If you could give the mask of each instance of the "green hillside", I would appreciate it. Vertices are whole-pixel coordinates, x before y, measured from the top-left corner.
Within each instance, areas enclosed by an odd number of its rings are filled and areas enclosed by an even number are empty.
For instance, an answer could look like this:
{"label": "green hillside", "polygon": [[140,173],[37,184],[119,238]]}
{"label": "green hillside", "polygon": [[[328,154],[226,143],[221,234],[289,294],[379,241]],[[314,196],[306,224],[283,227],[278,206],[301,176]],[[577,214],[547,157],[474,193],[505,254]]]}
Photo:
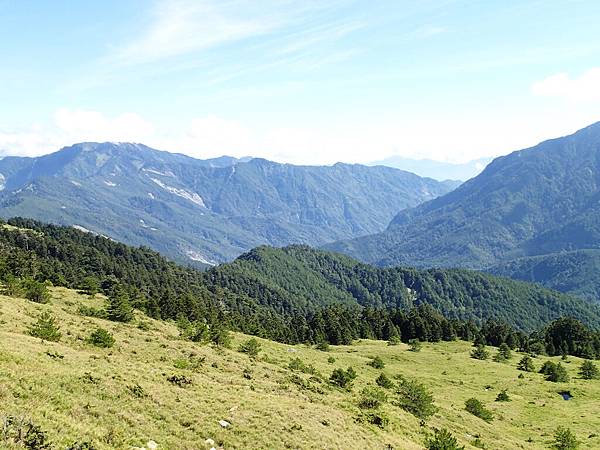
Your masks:
{"label": "green hillside", "polygon": [[[572,356],[562,362],[571,378],[566,384],[544,381],[543,375],[516,370],[521,354],[514,354],[507,363],[470,359],[471,343],[461,342],[424,344],[420,352],[411,352],[405,344],[390,346],[384,342],[366,340],[321,351],[302,345],[290,346],[260,339],[260,351],[255,359],[236,350],[249,337],[236,333],[231,349],[196,344],[181,338],[175,324],[151,319],[137,312],[135,320],[127,325],[79,315],[80,306],[101,306],[103,298],[92,299],[62,288],[54,288],[50,304],[41,305],[25,300],[0,296],[0,422],[0,447],[10,449],[24,448],[14,444],[19,429],[26,435],[32,421],[38,448],[123,449],[148,446],[150,439],[161,449],[312,449],[423,449],[426,436],[435,428],[447,428],[465,448],[548,449],[557,426],[568,426],[582,444],[581,448],[600,447],[600,420],[595,410],[600,393],[600,381],[580,379],[577,374],[581,360]],[[377,389],[375,381],[383,372],[397,387],[400,376],[421,382],[432,394],[437,412],[424,422],[399,406],[403,397],[395,387]],[[43,311],[54,315],[62,335],[58,342],[45,342],[26,333]],[[335,369],[353,368],[358,376],[348,390],[333,386],[328,379]],[[494,415],[489,423],[465,411],[465,400],[477,397]],[[86,341],[97,326],[110,331],[115,341],[112,348],[99,348]],[[494,401],[501,390],[507,390],[510,402]],[[377,355],[386,366],[379,370],[370,364]],[[540,356],[533,361],[537,369],[549,358]],[[558,392],[569,391],[573,398],[566,402]],[[380,406],[372,400],[384,391]],[[230,423],[226,428],[218,424],[222,419]]]}

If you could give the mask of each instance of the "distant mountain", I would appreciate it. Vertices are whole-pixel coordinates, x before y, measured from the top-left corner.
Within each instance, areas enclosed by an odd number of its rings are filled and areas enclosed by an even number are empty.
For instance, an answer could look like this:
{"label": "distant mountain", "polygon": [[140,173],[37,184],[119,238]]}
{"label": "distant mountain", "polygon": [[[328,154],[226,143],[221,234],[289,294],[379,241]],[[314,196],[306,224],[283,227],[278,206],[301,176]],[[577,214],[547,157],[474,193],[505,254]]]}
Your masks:
{"label": "distant mountain", "polygon": [[382,160],[371,163],[368,165],[381,165],[395,168],[411,172],[424,177],[428,177],[442,181],[447,180],[456,180],[465,181],[474,177],[481,173],[485,168],[494,158],[482,158],[464,163],[449,163],[426,159],[411,159],[396,155]]}
{"label": "distant mountain", "polygon": [[7,157],[0,160],[0,217],[22,216],[65,225],[71,225],[130,244],[149,246],[176,260],[199,264],[211,264],[232,259],[243,252],[262,244],[279,246],[294,243],[317,245],[330,241],[382,231],[396,212],[446,193],[455,186],[451,183],[443,183],[391,168],[341,164],[324,167],[296,166],[271,162],[263,159],[237,159],[229,157],[201,160],[182,155],[159,151],[140,144],[116,143],[84,143],[71,146],[52,154],[35,158]]}
{"label": "distant mountain", "polygon": [[[344,252],[368,262],[384,265],[408,264],[420,267],[449,266],[482,269],[490,268],[498,273],[541,282],[570,291],[574,290],[557,280],[547,271],[537,271],[535,277],[527,268],[536,265],[539,259],[503,264],[517,259],[550,255],[554,266],[573,267],[573,250],[600,250],[600,122],[569,136],[547,141],[534,147],[495,159],[480,175],[466,182],[449,194],[399,213],[383,233],[326,246],[326,248]],[[560,277],[570,276],[560,268],[552,273]],[[588,260],[591,253],[583,253]]]}

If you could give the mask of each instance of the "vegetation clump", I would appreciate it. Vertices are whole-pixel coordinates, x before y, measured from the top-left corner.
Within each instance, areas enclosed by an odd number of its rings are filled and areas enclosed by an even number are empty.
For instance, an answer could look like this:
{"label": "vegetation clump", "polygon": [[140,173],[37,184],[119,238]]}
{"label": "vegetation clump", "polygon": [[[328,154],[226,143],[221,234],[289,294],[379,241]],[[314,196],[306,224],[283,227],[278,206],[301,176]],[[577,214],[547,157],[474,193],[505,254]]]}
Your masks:
{"label": "vegetation clump", "polygon": [[37,321],[30,326],[28,330],[28,334],[46,341],[56,342],[59,341],[62,335],[56,321],[55,317],[48,312],[46,311],[41,313]]}
{"label": "vegetation clump", "polygon": [[551,361],[546,361],[540,370],[540,373],[544,374],[547,381],[556,382],[568,382],[570,378],[564,366],[560,362],[557,364]]}
{"label": "vegetation clump", "polygon": [[476,348],[471,352],[471,356],[473,359],[482,360],[487,360],[489,357],[489,352],[488,352],[483,344],[480,344],[476,346]]}
{"label": "vegetation clump", "polygon": [[184,375],[179,375],[175,374],[168,377],[167,379],[170,383],[182,388],[188,387],[189,386],[193,384],[193,381],[188,377]]}
{"label": "vegetation clump", "polygon": [[90,334],[87,340],[88,343],[97,347],[106,348],[110,348],[115,344],[115,340],[112,334],[105,329],[101,328],[97,328]]}
{"label": "vegetation clump", "polygon": [[261,345],[256,338],[251,338],[239,345],[238,351],[246,354],[252,358],[256,358],[261,350]]}
{"label": "vegetation clump", "polygon": [[385,364],[381,357],[377,356],[376,356],[371,359],[371,361],[367,364],[374,368],[379,369],[383,369],[385,366]]}
{"label": "vegetation clump", "polygon": [[32,450],[50,450],[52,446],[45,432],[41,428],[30,420],[21,417],[11,416],[4,416],[0,422],[0,435],[5,444],[9,443],[21,447]]}
{"label": "vegetation clump", "polygon": [[383,373],[382,373],[376,378],[375,382],[377,385],[386,389],[390,389],[394,387],[394,383],[388,376]]}
{"label": "vegetation clump", "polygon": [[465,408],[467,411],[475,416],[480,418],[488,422],[492,421],[493,417],[493,413],[486,408],[485,407],[482,402],[475,398],[469,398],[465,403]]}
{"label": "vegetation clump", "polygon": [[23,281],[22,286],[25,298],[36,303],[45,304],[49,302],[51,297],[50,293],[47,287],[44,283],[31,279],[27,279]]}
{"label": "vegetation clump", "polygon": [[552,444],[552,448],[556,450],[575,450],[580,446],[575,436],[570,429],[565,427],[559,426],[556,430],[554,436],[554,440]]}
{"label": "vegetation clump", "polygon": [[517,365],[517,369],[522,371],[529,372],[534,372],[535,370],[535,366],[533,362],[533,359],[528,355],[524,355],[518,363]]}
{"label": "vegetation clump", "polygon": [[428,436],[425,442],[425,446],[426,450],[464,450],[465,446],[459,446],[457,439],[445,428],[435,429],[433,434]]}
{"label": "vegetation clump", "polygon": [[420,419],[425,420],[432,416],[437,411],[432,394],[428,391],[424,385],[419,382],[400,377],[397,385],[396,394],[398,395],[395,404]]}
{"label": "vegetation clump", "polygon": [[422,348],[422,345],[419,339],[410,339],[409,342],[409,351],[416,352],[420,352]]}
{"label": "vegetation clump", "polygon": [[590,360],[585,360],[581,365],[578,373],[579,373],[580,377],[586,380],[600,379],[600,371],[596,365]]}
{"label": "vegetation clump", "polygon": [[510,348],[506,343],[502,343],[499,347],[497,352],[494,356],[494,358],[493,358],[495,362],[504,362],[510,359],[511,359],[512,355]]}
{"label": "vegetation clump", "polygon": [[133,308],[130,303],[130,299],[124,289],[120,285],[116,285],[108,299],[108,304],[106,308],[106,316],[109,320],[119,322],[129,322],[134,319]]}
{"label": "vegetation clump", "polygon": [[329,379],[330,383],[338,387],[343,388],[349,388],[354,380],[357,378],[357,374],[352,367],[348,367],[348,369],[344,370],[340,368],[335,369],[332,373]]}
{"label": "vegetation clump", "polygon": [[496,398],[495,401],[498,402],[507,402],[511,400],[509,395],[508,394],[506,389],[503,389],[498,393]]}
{"label": "vegetation clump", "polygon": [[361,395],[358,402],[358,406],[362,409],[376,409],[386,402],[387,398],[386,393],[381,389],[374,387],[366,387],[361,391]]}

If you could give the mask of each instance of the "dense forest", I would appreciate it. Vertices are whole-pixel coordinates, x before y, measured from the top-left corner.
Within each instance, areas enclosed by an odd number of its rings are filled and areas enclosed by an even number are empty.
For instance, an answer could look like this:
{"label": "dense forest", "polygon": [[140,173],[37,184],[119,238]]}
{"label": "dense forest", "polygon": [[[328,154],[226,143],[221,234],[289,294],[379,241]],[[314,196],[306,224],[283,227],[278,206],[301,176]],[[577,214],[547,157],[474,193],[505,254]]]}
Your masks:
{"label": "dense forest", "polygon": [[377,269],[346,257],[299,246],[277,249],[262,247],[243,255],[235,262],[217,267],[205,273],[171,263],[157,253],[146,248],[133,248],[102,237],[70,228],[48,225],[26,219],[12,219],[0,225],[0,275],[8,293],[16,283],[33,291],[32,299],[42,299],[35,291],[36,284],[48,283],[92,292],[99,291],[141,310],[156,318],[184,321],[240,331],[283,342],[301,342],[346,344],[357,338],[385,339],[391,342],[412,340],[431,341],[460,339],[481,341],[493,345],[506,343],[513,348],[534,348],[554,354],[566,353],[591,357],[600,356],[600,335],[595,330],[600,323],[600,311],[591,303],[531,285],[464,270]]}

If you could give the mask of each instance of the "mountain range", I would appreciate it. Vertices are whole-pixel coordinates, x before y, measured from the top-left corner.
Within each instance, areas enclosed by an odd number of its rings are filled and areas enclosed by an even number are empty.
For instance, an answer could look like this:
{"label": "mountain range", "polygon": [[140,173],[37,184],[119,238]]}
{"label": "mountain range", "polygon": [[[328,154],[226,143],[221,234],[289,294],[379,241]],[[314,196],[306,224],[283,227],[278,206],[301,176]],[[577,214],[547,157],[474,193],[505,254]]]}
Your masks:
{"label": "mountain range", "polygon": [[364,261],[383,266],[406,265],[421,267],[461,267],[486,270],[506,276],[537,282],[569,292],[574,292],[599,299],[600,285],[597,276],[588,277],[598,267],[600,243],[600,122],[567,136],[546,141],[532,148],[514,152],[491,162],[482,173],[446,195],[399,212],[383,232],[325,246],[325,248],[346,253]]}
{"label": "mountain range", "polygon": [[333,241],[382,231],[397,212],[448,192],[457,186],[458,182],[440,182],[392,168],[342,164],[330,166],[297,166],[277,163],[257,158],[238,159],[229,157],[201,160],[182,155],[155,150],[141,144],[119,143],[80,143],[48,155],[34,158],[6,157],[0,160],[0,217],[22,216],[72,226],[134,245],[148,246],[177,261],[205,265],[227,261],[256,246],[265,244],[279,246],[295,243],[318,245]]}

